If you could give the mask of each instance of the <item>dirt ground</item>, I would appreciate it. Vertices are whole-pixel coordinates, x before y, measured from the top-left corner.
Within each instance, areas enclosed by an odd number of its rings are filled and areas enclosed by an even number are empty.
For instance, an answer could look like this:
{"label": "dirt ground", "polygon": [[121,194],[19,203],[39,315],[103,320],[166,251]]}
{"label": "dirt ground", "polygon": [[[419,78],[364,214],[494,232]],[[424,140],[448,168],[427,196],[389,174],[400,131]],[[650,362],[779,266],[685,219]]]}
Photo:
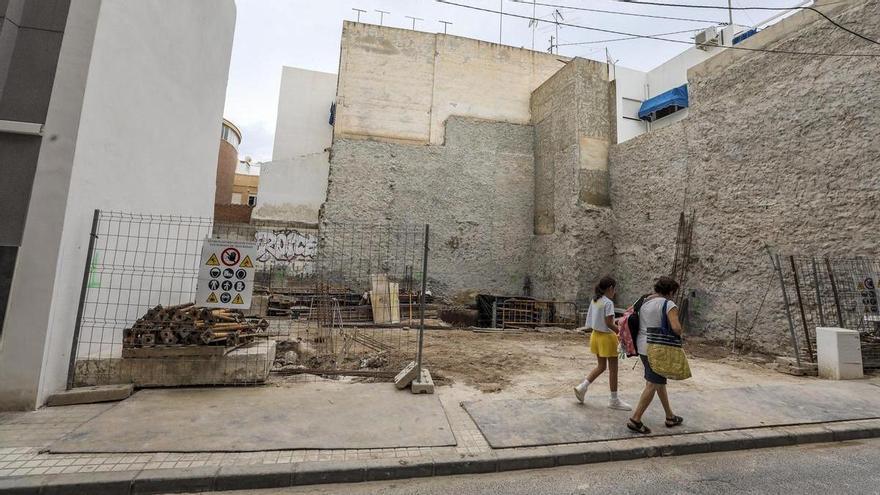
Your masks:
{"label": "dirt ground", "polygon": [[[571,389],[596,365],[596,357],[589,352],[589,335],[584,333],[558,332],[476,332],[468,330],[437,330],[426,332],[424,362],[429,368],[437,384],[450,386],[460,392],[462,398],[490,393],[513,397],[548,398],[571,395]],[[770,357],[757,355],[731,356],[728,349],[711,343],[690,339],[685,344],[693,374],[692,379],[672,383],[670,387],[679,390],[692,390],[737,387],[767,383],[801,383],[812,378],[795,377],[772,370],[768,364]],[[627,358],[620,363],[619,386],[621,393],[637,393],[644,385],[642,365],[637,358]],[[597,380],[597,390],[607,391],[607,372]]]}

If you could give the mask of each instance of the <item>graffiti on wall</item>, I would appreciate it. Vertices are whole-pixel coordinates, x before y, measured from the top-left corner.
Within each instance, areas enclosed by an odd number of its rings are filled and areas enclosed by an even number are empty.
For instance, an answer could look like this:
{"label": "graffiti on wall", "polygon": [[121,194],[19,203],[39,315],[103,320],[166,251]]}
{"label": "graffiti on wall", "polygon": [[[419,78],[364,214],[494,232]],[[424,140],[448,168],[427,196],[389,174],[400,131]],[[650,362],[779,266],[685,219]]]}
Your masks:
{"label": "graffiti on wall", "polygon": [[313,262],[317,256],[318,240],[317,234],[305,233],[294,230],[284,229],[282,230],[260,231],[256,232],[255,237],[257,248],[257,261],[265,263],[280,262],[288,263],[299,262]]}

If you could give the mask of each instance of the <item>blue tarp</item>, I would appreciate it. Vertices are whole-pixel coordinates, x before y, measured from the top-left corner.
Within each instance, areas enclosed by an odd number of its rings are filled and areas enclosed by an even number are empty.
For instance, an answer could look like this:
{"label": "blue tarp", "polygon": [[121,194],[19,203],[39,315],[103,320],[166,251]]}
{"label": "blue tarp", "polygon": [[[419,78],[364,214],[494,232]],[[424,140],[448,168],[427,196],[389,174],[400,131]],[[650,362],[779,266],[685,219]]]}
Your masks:
{"label": "blue tarp", "polygon": [[674,88],[643,102],[638,113],[638,117],[643,120],[654,121],[656,112],[673,107],[679,107],[675,110],[688,107],[688,98],[687,83],[681,86]]}

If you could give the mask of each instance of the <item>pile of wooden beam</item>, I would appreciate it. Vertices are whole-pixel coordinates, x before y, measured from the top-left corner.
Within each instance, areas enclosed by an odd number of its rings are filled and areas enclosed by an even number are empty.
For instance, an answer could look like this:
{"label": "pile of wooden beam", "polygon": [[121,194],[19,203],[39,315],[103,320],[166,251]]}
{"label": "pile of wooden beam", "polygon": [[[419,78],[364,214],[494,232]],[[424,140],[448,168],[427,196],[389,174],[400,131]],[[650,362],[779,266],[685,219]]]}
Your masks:
{"label": "pile of wooden beam", "polygon": [[171,346],[176,345],[204,345],[237,346],[251,342],[258,336],[263,334],[270,324],[264,319],[247,319],[241,313],[224,309],[213,309],[195,306],[192,302],[179,305],[164,307],[160,305],[150,309],[130,327],[123,330],[123,347],[143,347],[159,345]]}

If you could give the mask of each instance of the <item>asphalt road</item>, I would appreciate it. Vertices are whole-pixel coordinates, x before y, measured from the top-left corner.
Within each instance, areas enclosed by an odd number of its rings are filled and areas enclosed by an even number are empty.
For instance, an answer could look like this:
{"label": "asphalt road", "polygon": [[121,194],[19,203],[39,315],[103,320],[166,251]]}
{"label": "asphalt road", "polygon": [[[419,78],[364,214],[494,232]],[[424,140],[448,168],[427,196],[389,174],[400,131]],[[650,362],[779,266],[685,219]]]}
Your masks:
{"label": "asphalt road", "polygon": [[476,475],[423,478],[408,480],[337,485],[322,485],[283,489],[225,492],[230,495],[359,494],[401,494],[438,495],[493,494],[516,495],[557,494],[730,494],[734,493],[769,494],[817,493],[822,494],[880,494],[880,439],[859,441],[664,458],[547,469]]}

